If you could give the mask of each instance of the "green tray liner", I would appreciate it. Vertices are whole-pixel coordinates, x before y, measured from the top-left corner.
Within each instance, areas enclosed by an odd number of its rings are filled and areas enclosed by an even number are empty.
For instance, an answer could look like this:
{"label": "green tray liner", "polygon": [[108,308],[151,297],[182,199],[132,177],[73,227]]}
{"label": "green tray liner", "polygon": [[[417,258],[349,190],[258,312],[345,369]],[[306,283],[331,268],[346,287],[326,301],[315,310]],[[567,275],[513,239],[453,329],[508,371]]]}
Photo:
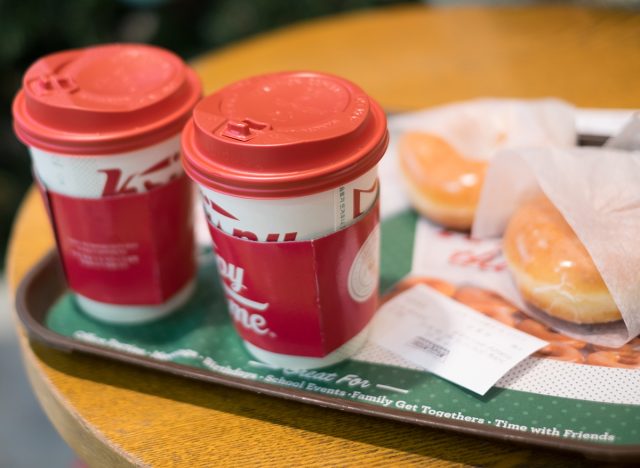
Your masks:
{"label": "green tray liner", "polygon": [[[294,374],[289,371],[256,366],[237,335],[227,312],[223,294],[218,286],[214,261],[205,261],[200,264],[196,293],[180,311],[153,323],[134,326],[114,326],[95,321],[83,313],[76,305],[73,294],[67,292],[51,307],[46,319],[46,326],[51,330],[70,338],[88,337],[101,345],[201,369],[332,396],[336,398],[417,413],[428,412],[432,415],[513,430],[516,424],[524,432],[605,445],[640,445],[640,406],[604,403],[549,396],[495,387],[482,397],[427,372],[379,364],[351,360],[320,370],[326,374],[337,374],[332,382]],[[410,271],[416,220],[414,212],[407,211],[382,222],[381,291],[387,290]],[[351,387],[345,382],[335,383],[346,375],[356,375],[372,383],[366,388]],[[605,435],[607,441],[571,435],[566,432]],[[410,390],[408,394],[376,387],[376,383]]]}

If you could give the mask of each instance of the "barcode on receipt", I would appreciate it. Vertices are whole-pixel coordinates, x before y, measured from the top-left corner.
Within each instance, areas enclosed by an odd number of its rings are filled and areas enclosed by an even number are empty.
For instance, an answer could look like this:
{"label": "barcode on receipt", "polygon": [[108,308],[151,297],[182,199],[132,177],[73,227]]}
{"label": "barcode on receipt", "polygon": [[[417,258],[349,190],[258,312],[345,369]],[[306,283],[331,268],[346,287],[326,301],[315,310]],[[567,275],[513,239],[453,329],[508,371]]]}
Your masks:
{"label": "barcode on receipt", "polygon": [[433,355],[439,358],[442,358],[449,354],[450,350],[423,337],[419,336],[413,339],[410,343],[410,345],[421,350]]}

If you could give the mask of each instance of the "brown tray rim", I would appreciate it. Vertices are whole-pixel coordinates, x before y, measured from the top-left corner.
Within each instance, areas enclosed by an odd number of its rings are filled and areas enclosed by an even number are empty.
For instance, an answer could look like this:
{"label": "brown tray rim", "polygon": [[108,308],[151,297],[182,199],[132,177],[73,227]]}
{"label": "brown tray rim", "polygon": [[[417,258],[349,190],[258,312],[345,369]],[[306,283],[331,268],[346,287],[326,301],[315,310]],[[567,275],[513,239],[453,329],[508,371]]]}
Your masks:
{"label": "brown tray rim", "polygon": [[[502,429],[470,422],[443,419],[427,415],[419,415],[396,409],[383,408],[363,403],[346,401],[338,398],[239,378],[175,363],[155,360],[148,357],[130,354],[66,337],[46,328],[44,321],[48,309],[58,297],[67,290],[57,252],[53,248],[28,272],[20,283],[16,295],[16,311],[30,338],[53,348],[68,352],[76,351],[192,379],[209,382],[256,393],[343,411],[377,417],[506,442],[512,442],[521,445],[535,446],[568,452],[579,453],[589,458],[608,461],[635,460],[640,459],[640,444],[612,446],[587,442],[576,441],[529,433],[525,436],[521,432]],[[44,300],[31,292],[42,288],[43,284],[48,288]]]}

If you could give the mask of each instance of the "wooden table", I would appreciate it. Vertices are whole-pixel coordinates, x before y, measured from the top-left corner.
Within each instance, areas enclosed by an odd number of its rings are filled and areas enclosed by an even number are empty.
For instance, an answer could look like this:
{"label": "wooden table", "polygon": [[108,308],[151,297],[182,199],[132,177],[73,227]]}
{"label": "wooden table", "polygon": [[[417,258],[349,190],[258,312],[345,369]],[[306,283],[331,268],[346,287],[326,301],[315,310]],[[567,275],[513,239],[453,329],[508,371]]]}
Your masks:
{"label": "wooden table", "polygon": [[[374,10],[329,18],[286,28],[204,56],[195,63],[208,92],[244,76],[282,69],[313,69],[340,74],[360,84],[388,110],[401,111],[480,96],[561,97],[585,107],[640,108],[640,16],[626,12],[545,6],[521,8],[458,8],[436,9],[416,6]],[[402,465],[431,463],[436,466],[462,463],[500,466],[557,464],[578,465],[585,463],[578,457],[498,443],[284,401],[174,377],[85,356],[69,355],[29,342],[20,329],[24,363],[38,399],[60,433],[84,461],[100,466],[141,465],[163,466]],[[29,268],[54,244],[38,195],[32,190],[25,200],[14,226],[7,267],[12,292]]]}

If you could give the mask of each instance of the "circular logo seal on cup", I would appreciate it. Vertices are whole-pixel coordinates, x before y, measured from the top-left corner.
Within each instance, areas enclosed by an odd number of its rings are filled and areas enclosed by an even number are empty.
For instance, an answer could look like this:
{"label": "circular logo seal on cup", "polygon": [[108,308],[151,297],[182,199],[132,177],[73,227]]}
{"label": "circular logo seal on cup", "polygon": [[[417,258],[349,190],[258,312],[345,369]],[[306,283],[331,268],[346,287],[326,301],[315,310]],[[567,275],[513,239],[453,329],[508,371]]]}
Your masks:
{"label": "circular logo seal on cup", "polygon": [[351,298],[357,302],[364,302],[370,298],[373,293],[377,290],[379,266],[380,258],[379,254],[380,250],[380,229],[378,225],[371,233],[358,252],[351,266],[348,277],[348,288]]}

